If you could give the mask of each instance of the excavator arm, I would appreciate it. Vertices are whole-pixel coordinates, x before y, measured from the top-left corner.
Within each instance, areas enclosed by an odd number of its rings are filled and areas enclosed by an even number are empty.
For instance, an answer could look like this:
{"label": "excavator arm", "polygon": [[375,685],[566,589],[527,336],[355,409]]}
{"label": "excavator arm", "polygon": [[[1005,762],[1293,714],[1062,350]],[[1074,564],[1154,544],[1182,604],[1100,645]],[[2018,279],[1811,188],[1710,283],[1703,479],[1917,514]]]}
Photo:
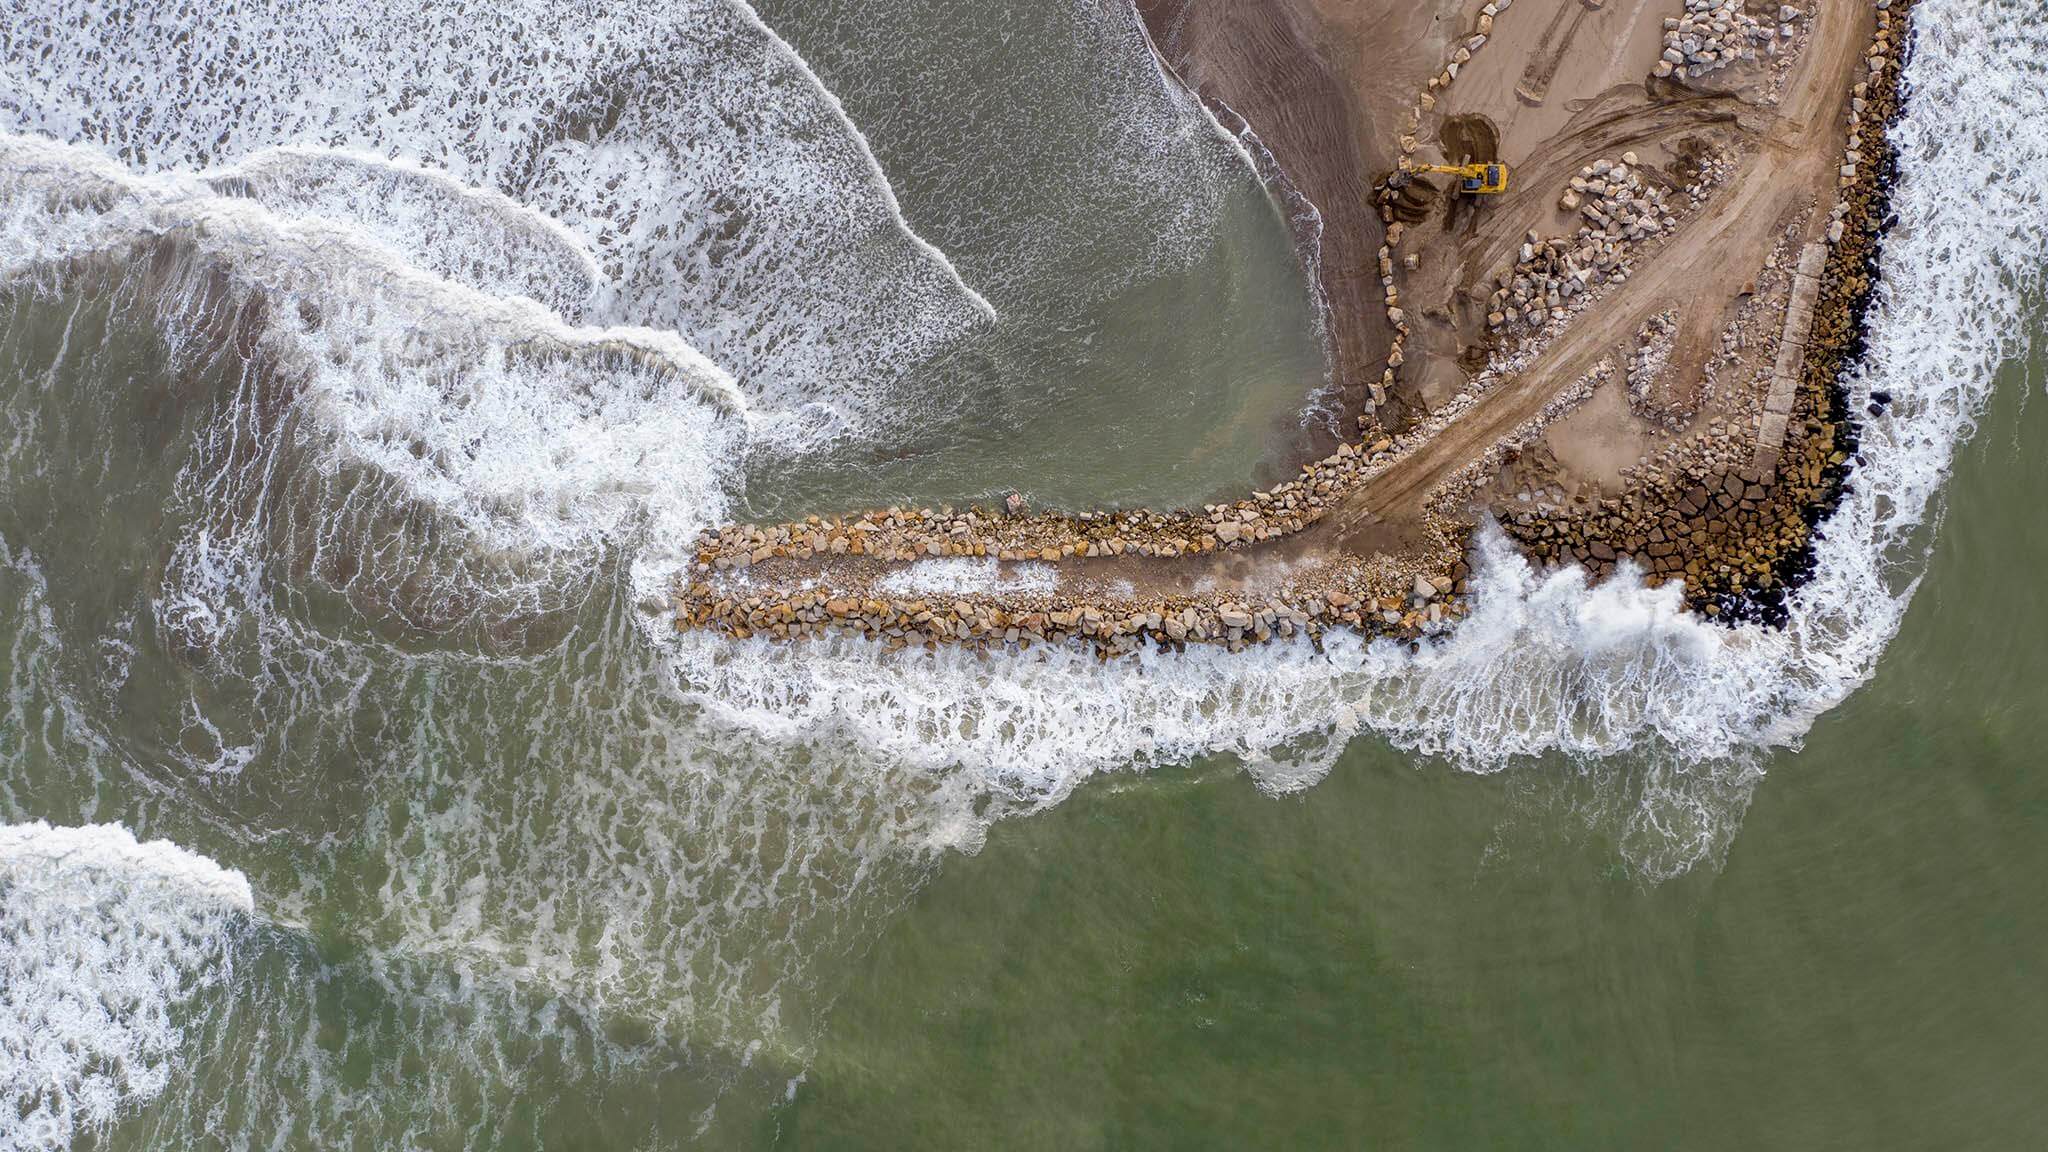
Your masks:
{"label": "excavator arm", "polygon": [[1411,171],[1447,174],[1459,178],[1461,192],[1490,195],[1503,193],[1507,190],[1509,174],[1507,164],[1496,161],[1461,165],[1445,165],[1421,164],[1411,165]]}

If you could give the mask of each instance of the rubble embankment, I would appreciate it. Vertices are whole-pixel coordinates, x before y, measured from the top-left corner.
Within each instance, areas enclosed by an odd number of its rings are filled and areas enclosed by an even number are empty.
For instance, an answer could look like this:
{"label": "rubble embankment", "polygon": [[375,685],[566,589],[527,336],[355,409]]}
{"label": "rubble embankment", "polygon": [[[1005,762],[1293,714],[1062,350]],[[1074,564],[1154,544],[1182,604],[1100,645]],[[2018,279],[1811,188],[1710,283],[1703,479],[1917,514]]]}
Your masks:
{"label": "rubble embankment", "polygon": [[[782,639],[841,633],[865,636],[891,647],[948,643],[982,647],[1082,641],[1107,658],[1152,645],[1220,644],[1232,649],[1277,638],[1320,635],[1331,629],[1411,640],[1447,628],[1466,611],[1465,551],[1472,519],[1443,509],[1423,517],[1420,538],[1395,554],[1353,555],[1314,530],[1390,465],[1429,440],[1425,429],[1394,438],[1381,432],[1369,406],[1359,422],[1366,438],[1304,467],[1297,478],[1237,501],[1188,510],[1025,514],[1021,509],[888,509],[774,525],[730,525],[706,534],[678,591],[676,626]],[[1723,618],[1774,617],[1786,590],[1810,570],[1813,529],[1838,498],[1857,435],[1839,380],[1860,349],[1863,313],[1873,282],[1893,162],[1883,129],[1897,113],[1907,4],[1877,0],[1877,31],[1849,105],[1848,148],[1838,174],[1822,279],[1776,461],[1755,454],[1755,438],[1723,433],[1632,470],[1626,493],[1589,511],[1534,508],[1501,516],[1504,529],[1538,561],[1582,565],[1598,579],[1629,559],[1656,581],[1682,580],[1692,606]],[[964,561],[999,572],[1031,566],[1048,578],[1027,582],[890,579],[890,574]],[[1395,232],[1378,257],[1394,340],[1386,377],[1401,366],[1404,319],[1394,277]],[[1227,577],[1233,557],[1264,566],[1251,578]],[[1154,580],[1161,564],[1217,575]],[[1453,66],[1430,85],[1436,92],[1457,75]]]}
{"label": "rubble embankment", "polygon": [[[1848,147],[1840,167],[1817,292],[1802,348],[1797,324],[1787,324],[1779,352],[1783,369],[1797,368],[1789,416],[1765,410],[1758,431],[1764,451],[1690,453],[1635,475],[1626,494],[1591,511],[1567,513],[1538,509],[1502,517],[1503,527],[1533,555],[1551,563],[1579,563],[1598,579],[1629,558],[1655,581],[1681,579],[1689,605],[1712,616],[1781,621],[1785,594],[1811,571],[1814,528],[1838,502],[1857,444],[1857,424],[1840,380],[1862,351],[1864,314],[1875,280],[1894,162],[1885,131],[1900,109],[1899,77],[1906,37],[1907,5],[1878,0],[1877,32],[1849,106]],[[1787,347],[1798,360],[1787,364]]]}
{"label": "rubble embankment", "polygon": [[[1306,553],[1275,569],[1256,589],[1209,576],[1183,582],[1155,578],[1155,566],[1223,562],[1306,530],[1398,453],[1392,440],[1365,446],[1343,445],[1330,457],[1303,467],[1301,477],[1237,502],[1175,512],[1130,511],[1026,515],[981,508],[896,508],[769,526],[731,525],[705,537],[678,602],[677,627],[786,638],[849,630],[895,646],[946,642],[982,645],[1091,641],[1106,656],[1134,651],[1143,644],[1213,643],[1233,647],[1341,627],[1370,636],[1418,637],[1463,614],[1465,525],[1433,521],[1418,544],[1397,556]],[[983,563],[988,588],[964,587],[947,565]],[[1021,580],[1001,580],[1001,565],[1027,574]]]}

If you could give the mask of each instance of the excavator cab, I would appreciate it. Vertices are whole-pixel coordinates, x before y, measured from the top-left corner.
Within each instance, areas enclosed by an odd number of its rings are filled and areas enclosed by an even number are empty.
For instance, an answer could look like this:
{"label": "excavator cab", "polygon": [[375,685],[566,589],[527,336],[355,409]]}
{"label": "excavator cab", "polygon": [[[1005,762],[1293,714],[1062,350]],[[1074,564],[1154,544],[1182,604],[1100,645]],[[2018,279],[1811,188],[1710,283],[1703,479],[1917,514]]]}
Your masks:
{"label": "excavator cab", "polygon": [[1507,185],[1507,170],[1505,164],[1495,163],[1467,165],[1461,179],[1461,189],[1466,193],[1497,194],[1505,192]]}

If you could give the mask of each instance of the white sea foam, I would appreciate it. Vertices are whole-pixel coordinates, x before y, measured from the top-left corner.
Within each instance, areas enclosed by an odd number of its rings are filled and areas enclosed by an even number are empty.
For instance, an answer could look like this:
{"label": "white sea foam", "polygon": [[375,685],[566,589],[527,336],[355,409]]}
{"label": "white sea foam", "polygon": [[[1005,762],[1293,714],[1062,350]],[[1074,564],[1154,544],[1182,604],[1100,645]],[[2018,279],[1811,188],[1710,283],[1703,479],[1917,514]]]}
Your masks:
{"label": "white sea foam", "polygon": [[1006,570],[993,559],[978,560],[955,557],[919,561],[889,572],[875,582],[876,589],[888,594],[909,596],[953,594],[1026,594],[1049,593],[1057,589],[1059,582],[1056,568],[1041,564],[1014,564]]}
{"label": "white sea foam", "polygon": [[849,639],[799,645],[686,638],[680,646],[683,680],[716,717],[780,738],[835,741],[936,772],[966,771],[1009,800],[1033,806],[1059,800],[1091,773],[1224,752],[1241,756],[1266,787],[1286,791],[1313,783],[1348,739],[1369,726],[1408,748],[1486,770],[1553,749],[1597,757],[1657,738],[1701,758],[1728,754],[1760,736],[1749,685],[1727,673],[1768,637],[1713,628],[1682,612],[1676,588],[1651,589],[1626,577],[1589,589],[1580,570],[1539,574],[1496,533],[1483,540],[1475,613],[1444,643],[1407,648],[1333,636],[1319,652],[1304,641],[1235,654],[1205,647],[1106,664],[1079,650],[1044,647],[994,658],[964,651],[884,653],[875,645]]}
{"label": "white sea foam", "polygon": [[[913,768],[864,773],[801,765],[749,741],[705,731],[662,676],[660,656],[622,623],[631,601],[612,594],[613,612],[570,642],[515,660],[444,650],[408,654],[324,631],[276,608],[247,614],[269,654],[230,636],[218,661],[178,679],[192,691],[125,700],[117,739],[145,749],[146,763],[90,764],[83,746],[107,731],[88,654],[62,651],[78,630],[73,554],[48,559],[56,580],[0,538],[0,651],[0,798],[61,811],[146,793],[182,807],[198,794],[196,821],[224,823],[246,850],[236,861],[263,878],[262,927],[235,945],[233,994],[173,1005],[182,1048],[166,1055],[169,1082],[122,1129],[149,1148],[205,1148],[289,1131],[316,1147],[497,1147],[521,1130],[508,1098],[582,1106],[586,1086],[617,1077],[663,1077],[665,1098],[708,1107],[749,1062],[771,1084],[804,1065],[824,1001],[815,984],[867,940],[920,876],[929,830],[954,804]],[[0,900],[0,1001],[9,983],[4,938],[50,940],[77,919],[75,908]],[[235,789],[215,792],[212,746],[247,742],[252,724],[258,751]],[[152,927],[148,904],[122,903],[110,876],[104,914]],[[145,643],[138,679],[154,679],[166,665]],[[244,795],[283,797],[281,805],[215,802]],[[220,729],[200,740],[181,736],[180,725]],[[317,949],[297,926],[321,925]]]}
{"label": "white sea foam", "polygon": [[837,640],[793,647],[687,638],[678,647],[679,679],[715,717],[776,739],[836,745],[971,778],[975,787],[1029,807],[1057,801],[1093,772],[1217,753],[1237,754],[1266,787],[1291,790],[1319,780],[1345,741],[1368,728],[1402,747],[1484,772],[1549,752],[1585,758],[1631,753],[1649,758],[1662,783],[1645,793],[1639,863],[1661,875],[1695,863],[1733,832],[1764,749],[1797,745],[1816,719],[1868,679],[1903,616],[1925,559],[1923,532],[1956,447],[1970,432],[2001,361],[2024,351],[2026,302],[2040,298],[2048,216],[2048,31],[2019,5],[1926,0],[1916,10],[1908,112],[1894,134],[1902,156],[1866,360],[1848,383],[1857,409],[1875,388],[1893,396],[1889,415],[1870,423],[1848,495],[1820,531],[1815,578],[1790,598],[1787,627],[1719,627],[1681,612],[1675,589],[1649,590],[1630,572],[1591,588],[1581,572],[1536,573],[1492,533],[1481,538],[1473,618],[1415,654],[1389,644],[1276,645],[1249,655],[1202,651],[1103,664],[1077,652],[1038,650],[993,658],[959,651],[883,653],[873,645]]}
{"label": "white sea foam", "polygon": [[250,887],[242,875],[164,840],[141,843],[121,825],[56,828],[39,822],[0,826],[0,1152],[48,1152],[69,1147],[82,1132],[111,1123],[125,1108],[162,1094],[181,1058],[185,1038],[184,1007],[226,979],[231,961],[231,930],[254,909]]}
{"label": "white sea foam", "polygon": [[[1539,574],[1492,536],[1482,542],[1475,615],[1439,645],[1294,644],[1234,655],[1205,649],[1105,664],[1077,651],[897,653],[844,639],[788,646],[686,635],[669,651],[681,693],[715,723],[707,734],[676,717],[648,725],[633,756],[604,743],[572,745],[575,819],[517,836],[519,869],[501,869],[496,826],[467,823],[480,781],[446,764],[405,801],[422,834],[388,842],[380,928],[402,943],[391,963],[417,956],[554,990],[591,1018],[649,1001],[680,1030],[708,1018],[716,1041],[776,1035],[784,984],[799,984],[815,943],[784,919],[831,922],[904,836],[971,847],[989,817],[1054,804],[1092,774],[1219,753],[1238,756],[1270,791],[1311,786],[1361,732],[1483,772],[1552,752],[1587,758],[1647,753],[1654,761],[1630,839],[1637,863],[1660,876],[1706,858],[1739,818],[1761,749],[1789,744],[1869,675],[1904,610],[1921,559],[1916,538],[2000,358],[2017,350],[2020,301],[2039,291],[2044,193],[2042,35],[2025,12],[1924,0],[1900,183],[1869,359],[1853,387],[1890,391],[1893,414],[1866,431],[1864,463],[1821,543],[1817,579],[1793,598],[1787,629],[1710,627],[1627,575],[1591,589],[1578,572]],[[678,540],[721,507],[716,485],[740,435],[720,408],[747,409],[680,340],[626,327],[574,329],[544,307],[461,282],[475,261],[400,258],[461,195],[423,214],[379,220],[358,200],[307,197],[275,208],[222,196],[197,171],[138,176],[123,164],[13,140],[12,192],[0,200],[0,249],[17,269],[169,234],[199,248],[256,289],[311,306],[317,321],[282,310],[279,330],[310,384],[308,407],[357,459],[446,510],[492,548],[583,548],[592,532],[650,517],[663,528],[636,539]],[[164,605],[205,632],[233,633],[232,604],[260,598],[261,537],[209,522],[173,550]],[[725,765],[676,764],[655,750],[721,736],[822,751],[783,792],[773,756],[736,780]],[[566,656],[548,681],[578,686],[572,712],[628,712],[601,673]],[[672,874],[619,871],[646,843],[716,846]],[[478,157],[407,151],[468,181],[478,169],[511,171],[526,162],[483,142]],[[580,172],[624,172],[637,160],[616,134],[594,147],[567,134],[543,148],[605,152]],[[522,715],[460,713],[439,722],[510,744]],[[523,813],[561,811],[561,794],[511,780],[506,808]],[[304,688],[307,705],[346,711],[353,671]],[[563,875],[615,888],[582,909],[549,898]],[[268,480],[253,473],[192,500],[233,508]],[[848,824],[774,849],[770,828],[808,827],[835,813]],[[735,922],[777,957],[765,979],[734,939]],[[589,241],[616,292],[633,283],[612,265],[621,241]],[[350,129],[328,143],[390,147],[394,137]],[[635,367],[652,359],[680,389],[651,388]],[[597,212],[572,204],[562,214],[588,240]],[[686,481],[680,495],[639,486],[647,475]],[[845,772],[843,758],[879,761],[886,773]],[[738,875],[742,909],[717,904]],[[624,817],[622,796],[641,797],[646,814]],[[429,178],[405,194],[443,195]],[[246,746],[221,724],[220,747]]]}
{"label": "white sea foam", "polygon": [[1923,526],[1933,514],[1956,447],[1972,433],[2001,365],[2028,352],[2030,321],[2042,295],[2048,248],[2048,32],[2035,8],[2002,0],[1925,0],[1913,9],[1907,112],[1890,136],[1899,152],[1899,169],[1865,358],[1850,380],[1851,410],[1860,413],[1874,390],[1894,398],[1887,415],[1866,421],[1850,495],[1823,529],[1817,578],[1795,597],[1790,639],[1800,656],[1788,695],[1805,699],[1786,709],[1789,727],[1798,731],[1867,676],[1897,628],[1926,559]]}
{"label": "white sea foam", "polygon": [[[687,708],[652,677],[652,650],[610,648],[618,623],[521,660],[387,650],[256,606],[290,583],[246,509],[276,499],[279,456],[247,449],[248,422],[210,427],[167,512],[181,526],[156,611],[221,655],[168,698],[168,730],[198,733],[163,766],[112,766],[87,796],[174,798],[172,780],[238,771],[317,798],[257,830],[271,845],[320,842],[328,812],[360,813],[362,826],[305,872],[293,913],[331,912],[330,891],[363,895],[340,925],[365,947],[322,974],[349,1015],[340,1053],[327,1050],[300,988],[238,1007],[236,1074],[167,1094],[186,1030],[179,1015],[224,978],[250,892],[232,872],[117,829],[0,829],[1,1149],[64,1147],[75,1132],[155,1094],[151,1124],[198,1147],[221,1141],[220,1117],[250,1117],[243,1130],[402,1145],[491,1140],[550,1043],[574,1072],[723,1051],[801,1062],[825,995],[811,986],[917,878],[911,843],[973,846],[989,818],[1055,803],[1092,774],[1224,752],[1273,792],[1311,786],[1362,732],[1483,772],[1549,752],[1622,761],[1647,753],[1624,844],[1645,872],[1663,876],[1707,858],[1739,819],[1762,749],[1787,744],[1869,675],[1904,610],[1947,462],[2023,330],[2020,301],[2039,296],[2048,162],[2044,35],[2031,11],[1923,0],[1901,185],[1868,362],[1853,387],[1890,391],[1893,413],[1865,431],[1865,459],[1785,630],[1709,627],[1627,576],[1590,589],[1578,573],[1536,573],[1492,536],[1482,544],[1476,614],[1440,646],[1288,645],[1236,656],[1205,649],[1106,665],[1076,651],[897,653],[845,640],[793,646],[686,635],[664,652]],[[719,467],[744,432],[716,380],[680,340],[633,331],[601,300],[587,329],[505,294],[495,265],[404,251],[450,221],[518,207],[422,178],[390,177],[434,206],[382,216],[356,192],[236,203],[198,174],[213,155],[168,158],[154,139],[127,157],[137,168],[59,148],[15,165],[0,198],[0,248],[20,270],[168,234],[203,255],[171,298],[205,331],[202,281],[216,270],[311,310],[282,309],[273,338],[301,370],[323,447],[429,503],[487,546],[588,552],[595,533],[641,550],[717,511]],[[504,134],[416,100],[332,128],[306,116],[325,94],[277,87],[241,103],[214,60],[189,84],[129,70],[158,124],[182,117],[181,99],[257,125],[247,137],[393,151],[534,206],[545,199],[476,172],[522,172],[556,150],[612,150],[603,171],[632,172],[631,134],[550,137],[511,111]],[[97,737],[51,639],[80,618],[26,556],[27,584],[6,701],[16,732],[38,725],[39,763]],[[359,478],[323,491],[315,507],[369,523],[396,506]],[[33,114],[82,118],[64,138],[112,140],[146,121],[48,101]],[[562,217],[617,282],[606,221],[581,209]],[[372,122],[387,115],[406,130],[473,132],[466,143],[414,147]],[[31,769],[9,768],[4,796],[53,804]],[[762,359],[831,325],[770,331]],[[95,82],[63,29],[56,68]],[[534,42],[486,25],[485,54]],[[548,251],[546,224],[494,223]],[[777,293],[802,276],[755,252]],[[82,6],[39,5],[25,19],[101,15]],[[166,322],[177,369],[200,354]],[[452,86],[486,87],[487,72],[442,71]],[[166,4],[149,10],[164,27],[193,17]],[[249,629],[265,631],[258,659],[236,645]],[[34,438],[17,426],[9,453],[33,453]],[[481,584],[524,580],[516,563]]]}

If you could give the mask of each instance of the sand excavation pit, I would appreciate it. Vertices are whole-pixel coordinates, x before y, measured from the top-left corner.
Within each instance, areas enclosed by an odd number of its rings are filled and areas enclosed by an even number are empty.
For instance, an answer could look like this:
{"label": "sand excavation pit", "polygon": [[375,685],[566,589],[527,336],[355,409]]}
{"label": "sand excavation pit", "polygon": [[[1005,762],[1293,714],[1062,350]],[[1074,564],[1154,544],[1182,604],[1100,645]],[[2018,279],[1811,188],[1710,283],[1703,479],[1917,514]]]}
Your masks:
{"label": "sand excavation pit", "polygon": [[1499,131],[1484,115],[1466,114],[1446,118],[1439,132],[1444,155],[1455,163],[1485,162],[1499,159]]}

